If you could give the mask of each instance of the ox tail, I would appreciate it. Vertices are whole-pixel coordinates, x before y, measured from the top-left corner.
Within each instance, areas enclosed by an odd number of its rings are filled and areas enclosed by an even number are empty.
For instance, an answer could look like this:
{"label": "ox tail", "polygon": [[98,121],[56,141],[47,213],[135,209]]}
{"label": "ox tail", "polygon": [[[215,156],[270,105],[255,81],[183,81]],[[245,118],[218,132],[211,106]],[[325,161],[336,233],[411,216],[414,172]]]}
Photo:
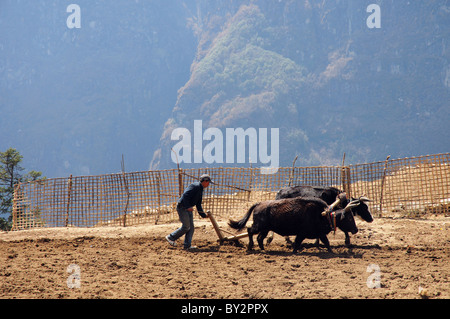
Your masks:
{"label": "ox tail", "polygon": [[257,204],[252,205],[245,215],[241,220],[237,221],[230,220],[228,224],[231,228],[239,230],[242,230],[245,226],[249,219],[252,213],[255,208],[259,203],[255,203]]}

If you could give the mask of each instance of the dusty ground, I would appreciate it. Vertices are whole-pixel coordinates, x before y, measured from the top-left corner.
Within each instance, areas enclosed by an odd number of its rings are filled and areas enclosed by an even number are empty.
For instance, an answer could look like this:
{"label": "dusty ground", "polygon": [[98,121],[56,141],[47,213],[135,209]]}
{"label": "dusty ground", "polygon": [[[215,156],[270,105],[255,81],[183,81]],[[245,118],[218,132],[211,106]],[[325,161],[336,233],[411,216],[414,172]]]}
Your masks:
{"label": "dusty ground", "polygon": [[[257,247],[253,253],[246,252],[246,248],[228,244],[219,247],[215,233],[208,220],[197,220],[193,243],[199,247],[195,252],[183,251],[179,246],[175,248],[169,247],[163,236],[177,228],[179,224],[87,229],[67,228],[34,230],[4,233],[0,233],[0,298],[277,298],[450,298],[450,218],[443,217],[424,220],[398,219],[377,219],[370,224],[358,220],[360,232],[352,237],[353,248],[343,247],[344,235],[338,230],[335,237],[331,232],[329,236],[335,254],[328,253],[323,247],[318,250],[309,240],[301,253],[293,256],[280,235],[262,253]],[[75,276],[67,271],[71,264],[77,264],[80,273],[79,288],[69,288],[68,283],[76,286],[77,280],[71,281]],[[241,244],[246,245],[248,239],[242,239]],[[368,288],[376,285],[378,281],[380,288]]]}

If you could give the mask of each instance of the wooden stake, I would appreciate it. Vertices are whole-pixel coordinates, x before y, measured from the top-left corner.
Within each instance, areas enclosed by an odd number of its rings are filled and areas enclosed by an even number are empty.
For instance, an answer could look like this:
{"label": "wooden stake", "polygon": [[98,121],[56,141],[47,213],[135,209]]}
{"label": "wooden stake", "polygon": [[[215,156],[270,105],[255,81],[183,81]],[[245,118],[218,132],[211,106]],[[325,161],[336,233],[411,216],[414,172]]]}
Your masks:
{"label": "wooden stake", "polygon": [[122,172],[122,176],[125,189],[127,196],[125,208],[123,214],[123,227],[126,227],[126,221],[127,213],[129,202],[130,194],[126,177],[125,176],[125,170],[124,157],[122,153],[122,160],[121,164]]}
{"label": "wooden stake", "polygon": [[385,162],[382,179],[381,183],[380,198],[380,208],[379,217],[383,217],[382,216],[383,196],[385,180],[386,179],[387,167],[389,160],[391,156],[392,155],[388,155]]}
{"label": "wooden stake", "polygon": [[289,178],[288,186],[289,186],[290,188],[291,184],[293,177],[295,168],[295,164],[298,158],[298,155],[297,155],[294,160],[292,165],[292,169],[290,173]]}
{"label": "wooden stake", "polygon": [[72,176],[71,174],[68,180],[68,194],[67,205],[66,214],[65,223],[65,227],[68,227],[69,216],[70,210],[71,195],[72,189]]}

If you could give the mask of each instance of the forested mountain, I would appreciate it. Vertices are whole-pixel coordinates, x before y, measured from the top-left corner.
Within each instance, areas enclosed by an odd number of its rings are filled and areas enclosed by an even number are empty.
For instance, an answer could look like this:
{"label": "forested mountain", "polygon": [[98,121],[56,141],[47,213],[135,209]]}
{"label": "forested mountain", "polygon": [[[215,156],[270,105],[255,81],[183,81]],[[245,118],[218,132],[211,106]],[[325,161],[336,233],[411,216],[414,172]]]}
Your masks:
{"label": "forested mountain", "polygon": [[280,165],[290,165],[295,156],[299,155],[299,163],[304,165],[339,164],[344,151],[351,162],[359,162],[384,159],[386,155],[405,156],[447,151],[450,145],[447,124],[449,116],[449,10],[444,1],[421,2],[391,1],[380,1],[381,28],[369,28],[371,12],[366,11],[371,2],[357,1],[253,1],[238,7],[230,6],[227,13],[215,14],[216,10],[209,8],[210,15],[202,21],[203,27],[196,59],[191,68],[191,79],[181,88],[172,116],[167,122],[162,138],[161,151],[155,152],[154,163],[156,168],[169,162],[171,140],[170,133],[177,127],[192,128],[194,119],[203,119],[203,127],[244,127],[280,127]]}
{"label": "forested mountain", "polygon": [[[109,1],[5,0],[0,3],[0,148],[16,147],[23,155],[25,167],[42,171],[47,177],[118,172],[123,153],[127,171],[177,167],[171,156],[171,148],[178,142],[170,137],[175,128],[185,128],[194,134],[194,121],[202,121],[203,129],[216,128],[225,134],[227,128],[279,128],[279,164],[286,167],[299,154],[299,165],[340,164],[343,152],[347,153],[347,162],[382,161],[389,153],[394,157],[411,156],[449,151],[450,87],[450,4],[446,1],[391,0],[375,1],[347,0],[277,0],[217,1],[199,0]],[[81,9],[81,28],[68,28],[66,20],[71,13],[66,11],[67,6],[75,1]],[[182,167],[248,165],[234,159],[233,163],[184,163]],[[202,140],[202,148],[210,142]]]}

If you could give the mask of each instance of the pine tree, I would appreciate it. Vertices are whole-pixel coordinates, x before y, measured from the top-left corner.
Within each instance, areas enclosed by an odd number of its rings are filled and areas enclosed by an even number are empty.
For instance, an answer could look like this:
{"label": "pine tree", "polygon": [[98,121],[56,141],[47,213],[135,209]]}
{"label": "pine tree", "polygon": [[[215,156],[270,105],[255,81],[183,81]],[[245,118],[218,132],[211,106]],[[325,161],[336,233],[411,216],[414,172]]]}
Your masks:
{"label": "pine tree", "polygon": [[1,217],[0,218],[0,229],[5,230],[9,230],[11,226],[12,218],[11,214],[13,201],[14,189],[15,185],[20,182],[29,181],[33,181],[41,179],[45,179],[41,172],[31,171],[23,177],[22,173],[24,169],[20,164],[23,158],[17,150],[12,148],[10,148],[4,152],[0,152],[0,215],[9,215],[6,219]]}

